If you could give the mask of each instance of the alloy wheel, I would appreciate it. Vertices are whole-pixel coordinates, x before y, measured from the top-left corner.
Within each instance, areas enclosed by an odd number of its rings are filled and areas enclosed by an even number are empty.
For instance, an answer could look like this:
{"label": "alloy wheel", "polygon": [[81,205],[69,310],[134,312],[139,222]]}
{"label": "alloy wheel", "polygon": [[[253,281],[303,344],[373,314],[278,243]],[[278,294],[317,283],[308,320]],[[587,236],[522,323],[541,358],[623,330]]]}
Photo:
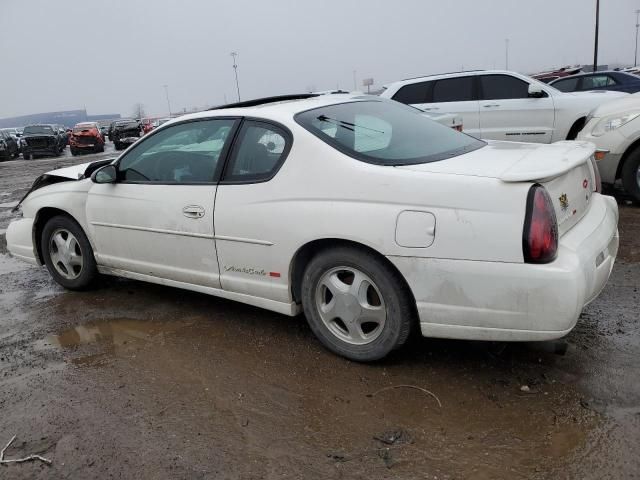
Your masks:
{"label": "alloy wheel", "polygon": [[79,277],[82,272],[84,262],[81,248],[79,243],[75,236],[67,229],[60,228],[54,231],[50,238],[49,245],[49,255],[53,266],[60,275],[69,280],[73,280]]}
{"label": "alloy wheel", "polygon": [[321,277],[316,288],[316,306],[319,314],[324,324],[333,335],[350,344],[357,345],[364,345],[372,342],[380,336],[386,323],[387,314],[384,300],[379,289],[370,277],[358,269],[351,267],[338,267],[330,270]]}

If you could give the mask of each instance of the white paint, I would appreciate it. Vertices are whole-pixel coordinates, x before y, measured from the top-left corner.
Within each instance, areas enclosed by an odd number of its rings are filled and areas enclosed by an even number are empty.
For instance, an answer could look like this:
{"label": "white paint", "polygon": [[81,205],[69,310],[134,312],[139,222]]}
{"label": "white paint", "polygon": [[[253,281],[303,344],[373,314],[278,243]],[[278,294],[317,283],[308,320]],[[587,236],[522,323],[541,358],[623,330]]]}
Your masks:
{"label": "white paint", "polygon": [[[583,189],[583,179],[592,185],[594,175],[588,164],[594,147],[586,143],[568,142],[552,145],[493,142],[475,151],[439,162],[396,168],[365,163],[342,154],[298,125],[293,118],[296,113],[321,106],[363,99],[346,95],[326,95],[305,100],[278,103],[250,108],[200,112],[181,119],[247,116],[277,121],[289,128],[295,138],[288,157],[275,177],[263,183],[206,185],[94,184],[88,179],[54,184],[35,191],[23,202],[23,218],[11,223],[6,234],[9,251],[34,264],[33,221],[41,207],[56,207],[71,214],[88,234],[101,272],[204,292],[292,315],[300,311],[292,296],[292,264],[297,252],[307,243],[321,239],[341,239],[363,244],[389,258],[399,268],[416,298],[423,334],[464,338],[512,340],[539,339],[562,335],[573,326],[584,304],[595,297],[608,278],[617,252],[617,205],[611,198]],[[580,211],[569,223],[560,223],[561,238],[558,260],[543,266],[523,263],[522,234],[528,192],[535,181],[542,181],[554,198],[565,192]],[[397,237],[398,216],[403,212],[428,212],[429,221],[401,222],[400,242]],[[202,207],[203,216],[197,219],[184,217],[183,210],[188,205]],[[572,198],[576,191],[590,198],[582,203]],[[169,128],[180,119],[175,119],[160,128]],[[595,258],[606,258],[597,268]],[[553,197],[557,213],[561,208]]]}
{"label": "white paint", "polygon": [[[640,114],[640,94],[636,93],[610,102],[599,107],[592,112],[591,119],[579,134],[578,138],[595,144],[597,148],[608,152],[603,160],[598,161],[598,166],[603,182],[611,184],[615,182],[620,160],[640,138],[640,115],[634,117],[623,125],[620,119],[626,116]],[[600,135],[593,135],[594,130],[602,122],[610,122],[614,121],[621,126]]]}

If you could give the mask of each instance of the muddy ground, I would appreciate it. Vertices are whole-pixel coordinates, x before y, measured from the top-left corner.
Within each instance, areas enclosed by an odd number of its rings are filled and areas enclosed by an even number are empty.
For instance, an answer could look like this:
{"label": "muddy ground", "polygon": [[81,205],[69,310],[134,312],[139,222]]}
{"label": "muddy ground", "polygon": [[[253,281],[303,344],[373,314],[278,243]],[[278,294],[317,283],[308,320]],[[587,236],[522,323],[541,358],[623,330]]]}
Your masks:
{"label": "muddy ground", "polygon": [[[66,292],[55,284],[44,270],[22,264],[6,255],[4,231],[10,219],[10,206],[19,199],[37,175],[58,166],[114,155],[109,151],[99,156],[0,162],[0,446],[17,436],[5,455],[6,459],[37,453],[52,460],[51,467],[38,462],[0,466],[0,479],[67,478],[221,478],[261,479],[266,478],[436,478],[440,479],[539,478],[636,478],[640,476],[640,305],[640,210],[621,199],[621,255],[603,295],[586,309],[576,329],[562,342],[512,344],[414,339],[409,346],[382,362],[371,365],[353,364],[322,349],[301,317],[290,318],[213,297],[127,280],[105,279],[97,290],[81,293]],[[437,399],[422,390],[397,385],[412,385],[432,392]]]}

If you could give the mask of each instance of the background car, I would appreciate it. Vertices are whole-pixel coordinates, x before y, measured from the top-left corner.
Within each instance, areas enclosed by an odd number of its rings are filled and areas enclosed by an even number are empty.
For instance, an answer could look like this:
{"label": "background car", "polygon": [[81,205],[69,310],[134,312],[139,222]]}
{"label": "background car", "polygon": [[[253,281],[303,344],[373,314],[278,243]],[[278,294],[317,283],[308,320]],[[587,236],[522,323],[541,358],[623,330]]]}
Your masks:
{"label": "background car", "polygon": [[124,119],[114,122],[111,133],[110,138],[113,142],[116,150],[121,150],[132,144],[140,138],[144,134],[140,121],[133,119]]}
{"label": "background car", "polygon": [[546,143],[574,139],[582,128],[590,111],[599,105],[628,94],[620,92],[587,92],[565,93],[531,78],[514,72],[496,70],[464,72],[414,78],[393,83],[382,92],[381,97],[389,98],[434,113],[452,113],[462,116],[465,133],[484,139]]}
{"label": "background car", "polygon": [[598,162],[599,172],[604,183],[612,184],[620,179],[627,193],[631,195],[636,203],[640,204],[640,93],[636,93],[600,106],[592,112],[587,123],[577,138],[594,143],[601,152],[601,157]]}
{"label": "background car", "polygon": [[420,329],[424,336],[481,340],[519,341],[546,340],[565,336],[575,325],[583,307],[600,293],[612,270],[618,247],[616,200],[600,194],[591,143],[563,142],[547,145],[481,141],[431,121],[414,108],[374,96],[308,94],[257,100],[185,116],[144,137],[117,159],[54,170],[39,178],[20,206],[22,216],[9,225],[6,236],[8,249],[15,257],[46,266],[55,281],[69,289],[88,288],[99,272],[199,291],[294,316],[303,311],[312,330],[327,349],[356,361],[374,361],[403,345],[412,330]]}
{"label": "background car", "polygon": [[57,126],[49,124],[38,124],[34,125],[29,125],[24,127],[21,139],[21,149],[24,159],[30,159],[36,156],[46,156],[48,155],[59,156],[63,149],[64,139],[60,134]]}
{"label": "background car", "polygon": [[15,141],[18,147],[18,152],[20,152],[21,151],[20,146],[20,137],[22,136],[22,132],[20,131],[16,128],[3,128],[1,130],[10,135]]}
{"label": "background car", "polygon": [[570,66],[564,67],[554,70],[542,72],[530,75],[532,79],[535,79],[544,83],[549,83],[554,80],[577,74],[581,71],[582,67],[578,65],[574,66]]}
{"label": "background car", "polygon": [[640,77],[632,74],[619,71],[598,71],[598,72],[578,74],[568,77],[557,79],[548,84],[563,92],[572,92],[596,90],[606,90],[633,93],[640,92]]}
{"label": "background car", "polygon": [[0,160],[9,160],[18,157],[20,153],[18,143],[14,137],[8,132],[3,128],[0,132]]}
{"label": "background car", "polygon": [[82,123],[78,123],[73,129],[70,144],[71,154],[75,156],[82,153],[97,152],[104,152],[104,140],[100,132],[98,124],[94,122],[84,122]]}

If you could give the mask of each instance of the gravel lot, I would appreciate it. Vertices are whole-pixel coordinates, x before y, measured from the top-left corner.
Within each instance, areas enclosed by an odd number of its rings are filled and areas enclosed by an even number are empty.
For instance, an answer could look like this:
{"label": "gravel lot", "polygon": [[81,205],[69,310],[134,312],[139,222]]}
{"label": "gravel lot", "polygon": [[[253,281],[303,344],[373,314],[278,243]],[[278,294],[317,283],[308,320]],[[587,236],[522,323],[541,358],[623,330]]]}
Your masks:
{"label": "gravel lot", "polygon": [[[51,467],[38,462],[0,466],[0,477],[13,479],[64,478],[368,478],[506,478],[636,478],[640,476],[640,293],[640,209],[627,205],[621,196],[621,258],[602,296],[586,309],[576,329],[563,342],[512,344],[414,339],[407,348],[373,366],[350,363],[321,349],[302,317],[290,318],[213,297],[133,281],[105,278],[98,289],[82,293],[67,292],[53,283],[46,271],[14,260],[6,254],[5,230],[10,220],[10,208],[22,196],[36,176],[52,168],[113,156],[112,144],[104,154],[63,158],[0,162],[0,446],[18,436],[4,456],[11,458],[37,453],[53,460]],[[411,385],[431,391],[441,403],[421,390],[396,385]]]}

